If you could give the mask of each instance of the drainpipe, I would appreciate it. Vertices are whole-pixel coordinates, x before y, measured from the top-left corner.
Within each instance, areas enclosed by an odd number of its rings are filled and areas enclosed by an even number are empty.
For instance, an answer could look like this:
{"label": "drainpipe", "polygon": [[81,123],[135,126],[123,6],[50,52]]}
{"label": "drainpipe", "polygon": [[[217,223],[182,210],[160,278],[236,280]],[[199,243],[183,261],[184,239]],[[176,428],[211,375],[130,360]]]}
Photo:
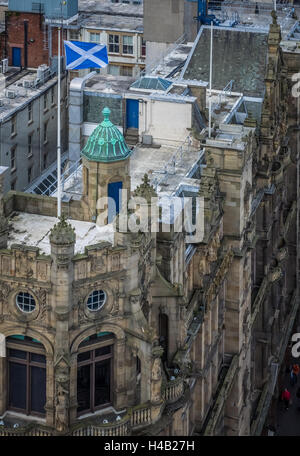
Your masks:
{"label": "drainpipe", "polygon": [[26,20],[24,20],[24,68],[27,69],[28,65],[28,21]]}

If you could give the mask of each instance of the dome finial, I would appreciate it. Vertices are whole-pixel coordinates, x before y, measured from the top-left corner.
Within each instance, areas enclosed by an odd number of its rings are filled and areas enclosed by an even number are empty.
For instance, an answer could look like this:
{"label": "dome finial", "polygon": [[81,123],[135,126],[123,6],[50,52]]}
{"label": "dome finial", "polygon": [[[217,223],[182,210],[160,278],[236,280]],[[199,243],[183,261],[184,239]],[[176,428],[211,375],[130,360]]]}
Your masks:
{"label": "dome finial", "polygon": [[107,107],[104,107],[104,109],[102,111],[103,116],[105,121],[109,120],[110,114],[111,114],[111,110]]}

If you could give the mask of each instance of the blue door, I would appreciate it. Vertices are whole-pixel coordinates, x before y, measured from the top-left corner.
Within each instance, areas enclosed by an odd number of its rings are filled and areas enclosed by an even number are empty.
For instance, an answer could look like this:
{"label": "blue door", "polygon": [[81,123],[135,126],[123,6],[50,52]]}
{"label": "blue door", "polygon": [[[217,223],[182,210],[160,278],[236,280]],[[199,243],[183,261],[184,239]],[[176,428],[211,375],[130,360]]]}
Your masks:
{"label": "blue door", "polygon": [[139,100],[127,99],[126,106],[127,128],[139,128]]}
{"label": "blue door", "polygon": [[20,67],[21,65],[21,48],[15,47],[13,47],[12,50],[12,66]]}
{"label": "blue door", "polygon": [[109,183],[108,186],[108,197],[113,199],[114,201],[114,205],[109,199],[108,206],[108,223],[112,223],[112,222],[117,214],[119,213],[121,204],[120,195],[120,193],[119,193],[122,188],[122,182],[115,182],[113,183]]}

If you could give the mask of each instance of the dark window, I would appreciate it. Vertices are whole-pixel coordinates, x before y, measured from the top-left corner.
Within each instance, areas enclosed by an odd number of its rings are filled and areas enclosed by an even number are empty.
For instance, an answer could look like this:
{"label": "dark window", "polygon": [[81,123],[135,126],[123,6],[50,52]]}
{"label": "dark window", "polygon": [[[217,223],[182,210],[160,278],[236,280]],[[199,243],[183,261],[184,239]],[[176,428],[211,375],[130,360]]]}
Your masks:
{"label": "dark window", "polygon": [[17,134],[16,133],[16,116],[13,116],[11,120],[11,135]]}
{"label": "dark window", "polygon": [[11,163],[11,171],[17,170],[16,169],[16,146],[14,146],[11,150],[10,165]]}
{"label": "dark window", "polygon": [[86,352],[78,353],[77,387],[78,414],[89,412],[92,412],[106,405],[111,404],[112,382],[112,368],[113,346],[109,344],[109,346],[100,347]]}
{"label": "dark window", "polygon": [[146,42],[142,37],[141,42],[141,54],[144,58],[146,55]]}
{"label": "dark window", "polygon": [[28,170],[28,183],[32,182],[31,181],[32,175],[32,167],[29,167]]}
{"label": "dark window", "polygon": [[160,313],[162,314],[159,314],[159,342],[162,347],[164,350],[162,357],[162,362],[166,362],[168,358],[168,325],[168,316],[165,314]]}
{"label": "dark window", "polygon": [[28,157],[31,157],[32,153],[32,140],[33,136],[32,132],[29,136],[28,134]]}
{"label": "dark window", "polygon": [[133,53],[133,36],[124,35],[123,38],[123,54],[128,54],[132,55]]}
{"label": "dark window", "polygon": [[120,66],[120,75],[123,76],[130,76],[130,78],[133,74],[133,68],[129,66]]}
{"label": "dark window", "polygon": [[44,130],[43,137],[44,143],[46,143],[48,139],[47,138],[47,130],[48,124],[46,121],[44,124]]}
{"label": "dark window", "polygon": [[32,103],[33,102],[29,103],[28,108],[28,122],[31,122],[32,120]]}
{"label": "dark window", "polygon": [[[22,343],[27,342],[27,340],[16,339],[16,342],[12,336],[8,340],[8,408],[14,410],[19,411],[28,415],[45,415],[45,411],[44,407],[46,402],[46,358],[44,354],[32,353],[28,351],[28,347],[22,347]],[[14,342],[20,344],[20,349],[10,348],[9,345]],[[29,342],[32,344],[32,338]]]}
{"label": "dark window", "polygon": [[109,52],[112,53],[119,53],[120,51],[120,39],[119,35],[113,35],[109,34]]}
{"label": "dark window", "polygon": [[48,99],[47,101],[48,96],[47,98],[47,93],[45,93],[44,96],[44,110],[48,109],[47,108],[47,103]]}

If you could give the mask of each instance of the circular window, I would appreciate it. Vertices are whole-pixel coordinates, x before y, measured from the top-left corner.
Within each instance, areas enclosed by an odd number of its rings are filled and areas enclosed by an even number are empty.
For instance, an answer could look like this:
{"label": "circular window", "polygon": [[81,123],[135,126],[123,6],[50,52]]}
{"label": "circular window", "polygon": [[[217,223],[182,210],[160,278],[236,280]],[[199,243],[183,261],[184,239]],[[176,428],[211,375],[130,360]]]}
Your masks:
{"label": "circular window", "polygon": [[89,310],[93,311],[97,311],[101,309],[105,303],[106,301],[106,293],[102,290],[95,290],[97,291],[93,291],[89,296],[87,302],[87,306]]}
{"label": "circular window", "polygon": [[17,296],[16,299],[16,303],[18,308],[22,311],[28,313],[30,313],[34,311],[36,307],[36,303],[34,298],[33,297],[33,296],[28,293],[24,292],[20,292]]}

